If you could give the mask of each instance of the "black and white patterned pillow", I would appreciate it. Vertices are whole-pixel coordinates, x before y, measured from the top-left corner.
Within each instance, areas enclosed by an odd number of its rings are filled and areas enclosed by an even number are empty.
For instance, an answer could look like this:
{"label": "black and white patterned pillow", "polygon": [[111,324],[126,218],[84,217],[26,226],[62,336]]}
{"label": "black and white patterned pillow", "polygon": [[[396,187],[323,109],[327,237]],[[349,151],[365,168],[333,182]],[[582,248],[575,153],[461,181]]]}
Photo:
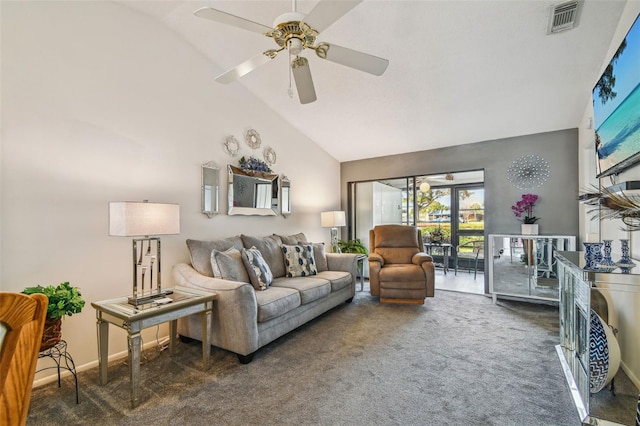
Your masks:
{"label": "black and white patterned pillow", "polygon": [[312,244],[299,244],[297,245],[282,245],[282,249],[284,257],[287,278],[288,277],[309,276],[318,274],[314,256],[314,249]]}
{"label": "black and white patterned pillow", "polygon": [[256,290],[265,290],[273,283],[273,275],[269,267],[265,261],[260,251],[254,247],[249,248],[251,249],[242,249],[242,258],[251,282]]}

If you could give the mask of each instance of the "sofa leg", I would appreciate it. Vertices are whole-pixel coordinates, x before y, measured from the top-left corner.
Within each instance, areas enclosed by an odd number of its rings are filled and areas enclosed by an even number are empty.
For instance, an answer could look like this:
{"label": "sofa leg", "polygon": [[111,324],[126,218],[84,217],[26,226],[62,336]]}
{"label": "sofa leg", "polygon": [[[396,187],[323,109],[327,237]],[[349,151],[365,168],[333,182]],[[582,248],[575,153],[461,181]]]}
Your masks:
{"label": "sofa leg", "polygon": [[238,359],[241,364],[248,364],[252,361],[255,354],[255,352],[252,353],[247,355],[245,355],[237,354]]}
{"label": "sofa leg", "polygon": [[178,335],[179,339],[181,342],[186,344],[194,342],[194,339],[186,336],[180,335]]}
{"label": "sofa leg", "polygon": [[350,298],[346,300],[345,299],[345,303],[351,303],[353,301],[353,297]]}

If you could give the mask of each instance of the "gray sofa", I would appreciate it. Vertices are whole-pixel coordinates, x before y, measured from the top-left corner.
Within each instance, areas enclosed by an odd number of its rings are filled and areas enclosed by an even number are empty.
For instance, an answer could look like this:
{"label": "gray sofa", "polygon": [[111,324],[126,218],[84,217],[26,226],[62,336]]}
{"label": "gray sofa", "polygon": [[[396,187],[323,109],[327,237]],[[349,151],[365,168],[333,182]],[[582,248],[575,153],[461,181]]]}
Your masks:
{"label": "gray sofa", "polygon": [[[324,244],[307,243],[304,234],[285,236],[254,237],[243,235],[215,241],[187,240],[192,264],[181,263],[173,266],[173,277],[175,285],[217,292],[214,308],[211,341],[213,345],[236,353],[241,364],[251,362],[256,351],[281,336],[340,304],[351,301],[355,294],[356,270],[356,254],[325,253]],[[232,260],[225,253],[237,257],[239,252],[254,247],[259,250],[273,275],[273,281],[264,291],[246,279],[247,268],[242,269],[242,264]],[[301,246],[310,249],[309,244],[313,246],[313,258],[317,271],[314,275],[287,277],[290,273],[281,247]],[[202,322],[199,316],[191,316],[178,321],[178,332],[182,339],[201,339]],[[221,259],[234,265],[225,264]]]}

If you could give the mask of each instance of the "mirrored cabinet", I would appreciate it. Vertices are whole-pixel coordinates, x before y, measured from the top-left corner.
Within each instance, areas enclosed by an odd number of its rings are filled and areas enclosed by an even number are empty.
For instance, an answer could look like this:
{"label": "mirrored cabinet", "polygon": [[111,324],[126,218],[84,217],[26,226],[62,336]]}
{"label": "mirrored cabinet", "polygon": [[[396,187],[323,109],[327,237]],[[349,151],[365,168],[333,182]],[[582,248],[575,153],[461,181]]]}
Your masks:
{"label": "mirrored cabinet", "polygon": [[489,251],[492,255],[489,262],[489,282],[490,292],[495,302],[500,295],[553,301],[559,301],[559,285],[557,261],[554,257],[555,251],[568,251],[575,250],[575,236],[563,235],[533,235],[511,234],[489,234]]}
{"label": "mirrored cabinet", "polygon": [[[637,414],[636,410],[640,402],[638,387],[633,384],[633,362],[638,349],[633,346],[634,336],[640,336],[638,322],[626,312],[633,312],[640,302],[640,266],[603,271],[593,271],[585,268],[584,252],[556,252],[560,282],[560,343],[556,348],[575,405],[583,425],[632,425]],[[625,311],[623,305],[627,305],[631,308]],[[616,324],[615,328],[606,324]]]}

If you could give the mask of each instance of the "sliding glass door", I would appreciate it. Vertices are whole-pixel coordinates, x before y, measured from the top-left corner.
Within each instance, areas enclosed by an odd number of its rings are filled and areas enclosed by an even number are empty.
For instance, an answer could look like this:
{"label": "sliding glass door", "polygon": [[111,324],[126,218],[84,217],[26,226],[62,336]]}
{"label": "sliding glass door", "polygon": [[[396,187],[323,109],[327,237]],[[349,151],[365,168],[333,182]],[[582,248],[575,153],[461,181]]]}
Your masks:
{"label": "sliding glass door", "polygon": [[463,252],[474,241],[482,241],[484,237],[484,190],[483,186],[484,172],[476,171],[417,176],[402,178],[363,182],[354,182],[349,184],[348,239],[360,239],[367,248],[369,247],[369,230],[379,224],[395,224],[414,225],[420,228],[425,243],[437,243],[449,245],[448,268],[454,268],[458,245]]}

